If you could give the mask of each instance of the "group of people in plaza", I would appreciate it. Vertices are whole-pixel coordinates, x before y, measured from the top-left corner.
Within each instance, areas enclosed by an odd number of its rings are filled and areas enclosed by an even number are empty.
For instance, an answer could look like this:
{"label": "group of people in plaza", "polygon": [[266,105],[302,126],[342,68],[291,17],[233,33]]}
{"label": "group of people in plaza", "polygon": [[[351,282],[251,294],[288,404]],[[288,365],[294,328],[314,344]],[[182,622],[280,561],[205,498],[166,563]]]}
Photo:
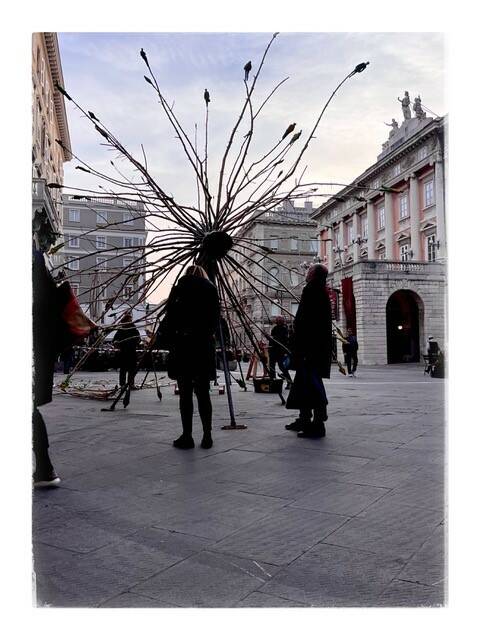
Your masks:
{"label": "group of people in plaza", "polygon": [[[210,396],[210,382],[216,379],[216,337],[221,320],[218,291],[201,265],[190,265],[172,289],[166,304],[165,316],[159,327],[163,348],[168,350],[167,369],[169,377],[177,382],[182,432],[172,443],[178,449],[189,449],[195,446],[192,433],[194,395],[197,401],[203,432],[201,448],[212,448],[212,406]],[[330,377],[332,353],[332,322],[330,301],[326,286],[327,269],[319,264],[312,264],[306,274],[306,282],[292,326],[290,331],[283,317],[277,317],[269,338],[268,355],[268,374],[275,379],[277,365],[289,391],[286,408],[299,411],[298,418],[286,426],[287,430],[296,432],[299,438],[324,438],[328,403],[323,380]],[[36,459],[35,482],[36,486],[49,486],[60,482],[48,455],[48,439],[45,425],[37,407],[51,401],[55,359],[61,351],[70,348],[74,338],[66,321],[65,306],[58,298],[58,289],[42,258],[37,256],[34,266],[34,343],[35,385],[33,442]],[[131,313],[126,312],[112,340],[120,355],[119,367],[120,385],[133,388],[136,370],[138,366],[136,352],[140,342],[140,334],[133,322]],[[354,374],[357,364],[357,340],[350,330],[344,345],[345,357],[349,373]],[[86,318],[77,303],[76,322],[81,328],[77,335],[85,335],[97,327]],[[294,379],[290,376],[289,368],[296,370]]]}

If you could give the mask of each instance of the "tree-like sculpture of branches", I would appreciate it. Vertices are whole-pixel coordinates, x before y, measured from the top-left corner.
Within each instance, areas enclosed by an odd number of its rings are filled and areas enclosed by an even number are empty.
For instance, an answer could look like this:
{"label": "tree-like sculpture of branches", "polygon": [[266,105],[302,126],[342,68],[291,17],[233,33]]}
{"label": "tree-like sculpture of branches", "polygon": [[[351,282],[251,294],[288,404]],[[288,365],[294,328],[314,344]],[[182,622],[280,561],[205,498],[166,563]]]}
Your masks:
{"label": "tree-like sculpture of branches", "polygon": [[[78,108],[104,140],[104,144],[129,162],[138,177],[135,181],[128,179],[111,160],[112,174],[102,173],[70,152],[81,163],[75,168],[95,176],[109,186],[88,193],[111,198],[138,216],[137,203],[143,206],[142,214],[148,220],[150,240],[146,244],[143,257],[148,263],[147,278],[135,281],[135,262],[113,277],[124,277],[124,284],[132,284],[131,295],[144,300],[156,290],[173,268],[177,268],[178,278],[189,263],[195,262],[205,267],[210,277],[217,285],[225,313],[236,315],[236,321],[244,330],[251,344],[251,350],[262,356],[254,326],[239,302],[239,296],[231,277],[232,273],[240,275],[260,297],[272,301],[263,291],[264,280],[250,273],[235,256],[235,251],[247,249],[253,261],[267,274],[264,264],[265,248],[242,237],[242,230],[259,217],[288,201],[316,194],[321,183],[301,183],[306,169],[299,165],[319,126],[327,108],[342,85],[355,75],[365,70],[368,62],[359,64],[347,74],[333,91],[307,134],[295,130],[295,125],[288,126],[261,157],[251,158],[252,143],[259,118],[268,102],[288,77],[278,83],[260,104],[253,103],[258,83],[268,55],[278,33],[274,33],[269,41],[253,74],[250,60],[243,68],[245,97],[225,147],[217,179],[208,175],[208,125],[210,98],[209,90],[205,89],[205,128],[203,154],[197,147],[197,124],[193,141],[168,102],[150,65],[146,52],[141,48],[140,55],[148,69],[144,79],[150,86],[182,149],[196,183],[197,203],[184,205],[166,192],[150,173],[142,145],[142,159],[135,158],[95,113],[80,106],[63,87],[58,87],[62,94]],[[296,297],[280,279],[275,278],[278,287]],[[229,395],[232,423],[234,418]],[[94,252],[101,255],[108,248]],[[367,185],[357,185],[361,189]]]}

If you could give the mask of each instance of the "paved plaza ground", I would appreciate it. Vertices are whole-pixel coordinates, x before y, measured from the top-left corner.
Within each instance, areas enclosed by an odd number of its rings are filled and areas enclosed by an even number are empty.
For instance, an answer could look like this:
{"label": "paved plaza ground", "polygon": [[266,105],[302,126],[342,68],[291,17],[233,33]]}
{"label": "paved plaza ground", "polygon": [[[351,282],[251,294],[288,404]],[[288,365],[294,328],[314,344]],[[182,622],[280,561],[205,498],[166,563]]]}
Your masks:
{"label": "paved plaza ground", "polygon": [[[356,379],[344,378],[336,370],[326,386],[330,402],[326,439],[304,441],[283,428],[296,415],[281,406],[278,396],[244,392],[234,384],[234,400],[238,421],[249,426],[245,431],[220,431],[228,421],[227,395],[212,394],[214,409],[214,448],[200,449],[201,429],[197,415],[193,433],[198,447],[185,452],[170,445],[180,433],[178,403],[172,387],[166,387],[160,403],[153,388],[132,393],[131,405],[108,414],[99,410],[108,403],[61,394],[42,410],[49,429],[52,460],[62,480],[60,488],[34,491],[33,508],[34,565],[38,606],[71,607],[356,607],[438,606],[445,603],[444,381],[429,378],[418,365],[363,367]],[[114,381],[116,374],[78,374],[77,378]]]}

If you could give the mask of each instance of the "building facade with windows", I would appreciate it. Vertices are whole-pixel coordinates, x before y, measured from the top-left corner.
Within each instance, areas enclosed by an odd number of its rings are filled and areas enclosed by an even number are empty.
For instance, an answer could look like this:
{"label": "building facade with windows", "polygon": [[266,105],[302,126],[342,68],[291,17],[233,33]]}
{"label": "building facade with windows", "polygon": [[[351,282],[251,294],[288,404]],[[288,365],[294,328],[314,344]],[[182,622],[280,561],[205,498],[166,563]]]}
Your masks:
{"label": "building facade with windows", "polygon": [[[305,264],[315,259],[318,254],[318,240],[316,232],[316,224],[311,218],[313,210],[312,203],[306,200],[303,207],[297,206],[290,202],[283,203],[281,207],[265,213],[247,225],[240,235],[236,236],[234,248],[231,253],[233,258],[238,261],[240,268],[230,274],[230,282],[232,289],[247,315],[251,320],[251,327],[259,339],[263,331],[269,333],[275,317],[282,315],[290,323],[298,307],[298,300],[305,282]],[[241,349],[249,344],[244,330],[232,314]]]}
{"label": "building facade with windows", "polygon": [[[62,208],[60,189],[50,190],[47,185],[51,183],[63,184],[63,163],[71,160],[71,146],[64,97],[55,86],[64,84],[58,43],[56,32],[33,33],[32,40],[32,210],[34,234],[34,240],[37,247],[46,250],[55,243],[62,230]],[[57,139],[63,144],[58,144]]]}
{"label": "building facade with windows", "polygon": [[144,205],[140,202],[124,201],[115,198],[87,197],[65,194],[62,198],[63,204],[63,226],[64,240],[59,267],[68,279],[84,310],[95,320],[101,318],[102,323],[109,324],[115,322],[122,313],[131,307],[135,319],[145,314],[145,303],[142,286],[146,278],[145,245],[147,233],[145,225]]}
{"label": "building facade with windows", "polygon": [[428,118],[424,116],[405,119],[401,126],[393,128],[376,162],[351,183],[317,209],[313,216],[318,225],[320,258],[330,271],[329,283],[338,295],[339,325],[344,329],[351,327],[356,331],[359,344],[359,361],[365,364],[379,364],[421,361],[428,336],[434,335],[441,347],[445,349],[446,260],[447,252],[445,206],[445,118]]}

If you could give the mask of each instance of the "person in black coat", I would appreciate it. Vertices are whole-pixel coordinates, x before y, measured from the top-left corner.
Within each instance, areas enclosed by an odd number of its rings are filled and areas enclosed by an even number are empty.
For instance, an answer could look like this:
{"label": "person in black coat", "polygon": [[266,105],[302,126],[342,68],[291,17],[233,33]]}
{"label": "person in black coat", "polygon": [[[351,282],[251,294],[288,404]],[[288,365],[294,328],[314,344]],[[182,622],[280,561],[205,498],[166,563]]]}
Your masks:
{"label": "person in black coat", "polygon": [[134,388],[135,377],[137,361],[137,349],[140,343],[140,335],[134,324],[131,312],[126,312],[121,321],[120,326],[114,336],[113,341],[114,346],[119,349],[119,383],[122,388],[128,379],[130,390]]}
{"label": "person in black coat", "polygon": [[179,395],[179,404],[183,431],[181,436],[172,443],[175,447],[183,449],[194,448],[192,435],[193,403],[193,392],[197,398],[199,412],[203,428],[203,438],[201,444],[202,448],[210,448],[212,444],[212,407],[209,392],[210,381],[216,379],[215,333],[218,329],[220,318],[220,305],[216,287],[209,279],[204,269],[197,264],[187,267],[185,275],[181,277],[171,292],[167,303],[163,329],[168,347],[167,371],[170,378],[177,380]]}
{"label": "person in black coat", "polygon": [[354,377],[357,369],[358,363],[358,341],[351,328],[348,328],[347,331],[346,343],[342,343],[342,348],[345,358],[345,363],[347,367],[349,377]]}
{"label": "person in black coat", "polygon": [[319,264],[314,264],[309,269],[306,276],[306,282],[294,321],[294,329],[292,354],[296,367],[296,375],[286,403],[286,409],[300,409],[299,418],[293,423],[286,426],[287,430],[298,431],[298,437],[325,437],[325,422],[327,418],[327,406],[328,402],[322,379],[330,376],[332,346],[331,348],[332,332],[331,305],[326,286],[327,269]]}
{"label": "person in black coat", "polygon": [[269,347],[268,351],[269,355],[269,374],[271,378],[275,378],[276,372],[277,363],[283,376],[287,381],[287,389],[291,386],[292,380],[289,372],[284,363],[288,353],[289,337],[288,329],[282,316],[278,316],[275,321],[275,324],[271,331],[269,342]]}

